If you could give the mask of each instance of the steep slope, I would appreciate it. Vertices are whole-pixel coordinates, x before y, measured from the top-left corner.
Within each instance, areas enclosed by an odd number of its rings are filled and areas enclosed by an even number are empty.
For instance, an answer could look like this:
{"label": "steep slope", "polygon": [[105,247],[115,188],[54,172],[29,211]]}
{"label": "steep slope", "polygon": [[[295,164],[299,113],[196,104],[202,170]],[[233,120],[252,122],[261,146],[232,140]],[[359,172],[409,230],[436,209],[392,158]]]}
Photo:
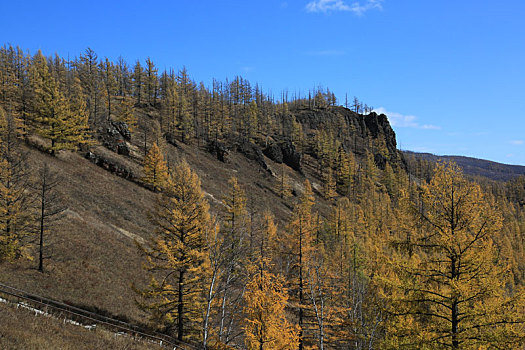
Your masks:
{"label": "steep slope", "polygon": [[[144,321],[145,315],[139,311],[134,302],[135,295],[131,288],[132,284],[142,285],[146,283],[141,270],[142,260],[134,241],[140,242],[154,232],[148,218],[148,213],[154,205],[156,194],[140,185],[142,153],[144,134],[138,130],[127,143],[131,151],[129,156],[119,154],[101,146],[92,147],[87,154],[103,160],[99,167],[80,153],[64,151],[55,157],[24,145],[33,174],[45,163],[62,178],[58,190],[67,209],[63,217],[45,240],[46,250],[45,273],[37,273],[35,261],[24,261],[13,264],[3,263],[0,272],[0,281],[41,295],[73,304],[96,308],[137,321]],[[221,161],[214,155],[210,153],[205,145],[186,144],[173,140],[163,146],[168,162],[176,162],[184,158],[199,175],[213,212],[217,213],[221,208],[221,200],[227,189],[229,177],[236,176],[250,197],[249,207],[251,212],[261,212],[269,207],[282,226],[287,220],[296,198],[280,199],[274,190],[276,179],[275,173],[284,171],[290,179],[294,194],[301,193],[304,179],[309,178],[316,190],[316,206],[321,214],[327,215],[331,204],[320,197],[321,181],[316,171],[316,159],[307,153],[301,160],[302,172],[297,171],[286,165],[280,164],[261,154],[267,170],[258,161],[251,159],[234,147],[229,147],[227,160]],[[358,146],[357,156],[364,154],[371,139],[385,137],[392,158],[397,157],[395,147],[395,136],[385,117],[376,115],[364,116],[353,113],[346,109],[338,107],[319,111],[301,110],[295,114],[304,126],[306,133],[328,125],[350,136],[358,130],[356,139],[348,139],[349,147]],[[143,128],[148,134],[146,139],[153,140],[156,119],[142,118],[145,124]]]}

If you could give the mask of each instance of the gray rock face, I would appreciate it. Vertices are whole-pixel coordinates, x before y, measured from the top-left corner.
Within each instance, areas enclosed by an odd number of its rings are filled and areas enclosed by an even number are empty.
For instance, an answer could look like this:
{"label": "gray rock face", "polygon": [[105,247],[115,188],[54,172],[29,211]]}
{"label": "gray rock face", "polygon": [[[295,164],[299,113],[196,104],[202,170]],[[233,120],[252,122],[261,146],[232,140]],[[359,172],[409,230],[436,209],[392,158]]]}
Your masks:
{"label": "gray rock face", "polygon": [[120,122],[112,122],[103,129],[99,129],[99,138],[102,142],[105,147],[119,154],[127,156],[130,154],[130,150],[129,146],[127,142],[131,139],[131,135],[128,128],[127,124],[119,121]]}
{"label": "gray rock face", "polygon": [[[308,133],[321,129],[328,130],[332,130],[333,136],[341,140],[344,149],[349,150],[360,156],[364,156],[369,148],[369,143],[370,139],[376,139],[383,136],[389,154],[388,158],[389,162],[400,158],[398,153],[395,133],[391,127],[386,115],[373,112],[367,115],[358,114],[346,108],[337,106],[324,109],[299,109],[294,111],[294,115],[297,121],[301,123],[304,130]],[[385,159],[378,159],[378,166],[384,165]]]}
{"label": "gray rock face", "polygon": [[301,155],[296,149],[292,142],[288,141],[289,142],[285,142],[281,145],[281,149],[284,163],[293,169],[297,171],[302,172],[301,165]]}
{"label": "gray rock face", "polygon": [[218,160],[222,162],[227,162],[228,150],[225,144],[221,142],[213,140],[213,141],[209,142],[207,146],[207,151],[214,155],[215,155]]}
{"label": "gray rock face", "polygon": [[259,146],[253,143],[246,139],[238,140],[236,145],[237,151],[243,154],[247,158],[256,161],[264,170],[270,170],[264,158],[263,152]]}
{"label": "gray rock face", "polygon": [[272,160],[280,164],[283,162],[283,153],[280,145],[273,143],[267,146],[263,151],[264,155],[265,155]]}
{"label": "gray rock face", "polygon": [[130,133],[128,125],[124,122],[122,121],[118,121],[116,122],[111,122],[111,124],[125,140],[130,141],[131,139],[131,133]]}
{"label": "gray rock face", "polygon": [[92,152],[87,152],[85,156],[86,159],[108,171],[116,175],[133,181],[136,180],[134,174],[130,170],[103,157]]}

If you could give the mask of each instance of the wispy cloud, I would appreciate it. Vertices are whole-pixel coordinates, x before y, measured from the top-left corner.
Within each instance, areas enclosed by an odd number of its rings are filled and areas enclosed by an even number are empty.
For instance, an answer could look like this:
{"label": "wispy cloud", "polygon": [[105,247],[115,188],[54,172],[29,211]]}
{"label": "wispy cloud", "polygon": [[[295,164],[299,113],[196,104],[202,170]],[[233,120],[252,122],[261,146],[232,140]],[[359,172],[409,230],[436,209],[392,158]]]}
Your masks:
{"label": "wispy cloud", "polygon": [[343,51],[339,50],[320,50],[318,51],[310,51],[306,53],[307,55],[314,56],[341,56],[347,54]]}
{"label": "wispy cloud", "polygon": [[509,141],[510,144],[517,145],[523,145],[524,143],[524,141],[522,140],[513,140]]}
{"label": "wispy cloud", "polygon": [[382,9],[382,4],[383,0],[374,0],[356,1],[349,4],[343,0],[311,0],[306,6],[306,10],[309,12],[319,12],[323,13],[340,11],[347,12],[351,12],[357,15],[362,15],[366,12],[373,9]]}
{"label": "wispy cloud", "polygon": [[404,128],[411,128],[431,130],[440,130],[441,127],[429,124],[421,124],[417,121],[417,117],[412,115],[404,115],[399,113],[387,111],[385,108],[382,107],[374,109],[374,111],[379,114],[385,114],[388,118],[392,126]]}
{"label": "wispy cloud", "polygon": [[241,68],[245,73],[249,73],[255,71],[255,67],[251,66],[242,66]]}

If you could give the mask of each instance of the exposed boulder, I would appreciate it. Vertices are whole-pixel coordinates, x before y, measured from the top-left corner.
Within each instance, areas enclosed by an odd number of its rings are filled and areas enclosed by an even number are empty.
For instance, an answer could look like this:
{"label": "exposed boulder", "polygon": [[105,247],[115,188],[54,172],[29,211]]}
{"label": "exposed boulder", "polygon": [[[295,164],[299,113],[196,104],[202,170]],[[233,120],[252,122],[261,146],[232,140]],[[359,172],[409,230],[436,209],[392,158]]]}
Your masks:
{"label": "exposed boulder", "polygon": [[122,142],[124,143],[119,143],[117,146],[117,153],[125,156],[129,156],[130,154],[130,148],[127,142]]}
{"label": "exposed boulder", "polygon": [[256,161],[264,170],[270,170],[264,158],[263,152],[259,146],[255,144],[244,138],[238,141],[236,147],[237,145],[237,151],[243,154],[247,158]]}
{"label": "exposed boulder", "polygon": [[136,181],[135,177],[132,171],[128,169],[121,165],[115,163],[110,160],[103,157],[92,152],[87,152],[85,156],[86,159],[108,171],[116,175],[124,178],[129,180]]}
{"label": "exposed boulder", "polygon": [[112,121],[111,124],[125,140],[130,141],[131,139],[131,134],[129,130],[129,126],[125,122],[121,121]]}
{"label": "exposed boulder", "polygon": [[130,153],[130,149],[129,145],[127,141],[130,140],[131,136],[127,124],[119,121],[120,122],[111,122],[107,127],[103,129],[99,129],[99,138],[104,146],[105,147],[119,154],[128,156]]}
{"label": "exposed boulder", "polygon": [[388,150],[391,155],[397,154],[397,147],[396,136],[385,114],[379,114],[379,115],[373,112],[364,117],[365,124],[368,132],[370,136],[375,139],[381,135],[383,136]]}
{"label": "exposed boulder", "polygon": [[272,160],[280,164],[283,162],[283,153],[280,145],[273,143],[269,145],[263,150],[264,155],[265,155]]}
{"label": "exposed boulder", "polygon": [[222,162],[227,162],[228,150],[225,144],[221,142],[213,140],[208,143],[207,148],[208,152],[209,152],[215,156],[218,160]]}
{"label": "exposed boulder", "polygon": [[168,132],[164,134],[164,136],[165,140],[170,144],[176,147],[178,147],[178,145],[174,134],[172,133],[168,133]]}
{"label": "exposed boulder", "polygon": [[282,157],[284,163],[293,169],[297,171],[302,172],[301,165],[301,160],[302,156],[296,149],[292,142],[288,141],[281,144]]}
{"label": "exposed boulder", "polygon": [[[386,115],[373,112],[366,115],[357,113],[347,108],[339,106],[334,106],[323,109],[315,109],[299,108],[293,111],[294,117],[302,126],[305,133],[310,135],[315,133],[319,130],[327,130],[332,132],[333,136],[341,140],[343,147],[359,156],[363,157],[369,149],[370,139],[375,140],[379,138],[383,138],[388,152],[387,161],[394,164],[398,162],[400,158],[397,148],[396,137]],[[306,149],[306,152],[314,156],[314,151]]]}
{"label": "exposed boulder", "polygon": [[379,169],[384,170],[387,162],[387,160],[382,154],[378,153],[374,155],[374,161],[376,165]]}

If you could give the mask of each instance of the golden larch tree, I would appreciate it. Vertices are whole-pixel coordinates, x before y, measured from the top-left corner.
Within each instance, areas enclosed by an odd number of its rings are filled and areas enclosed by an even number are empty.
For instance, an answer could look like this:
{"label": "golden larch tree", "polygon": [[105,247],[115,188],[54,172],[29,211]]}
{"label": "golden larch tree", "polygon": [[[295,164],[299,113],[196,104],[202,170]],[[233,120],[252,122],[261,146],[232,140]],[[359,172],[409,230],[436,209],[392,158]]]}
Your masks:
{"label": "golden larch tree", "polygon": [[400,226],[411,232],[399,234],[400,239],[394,242],[398,249],[392,252],[390,257],[391,269],[386,275],[387,287],[385,295],[391,302],[390,314],[394,316],[390,325],[391,346],[400,347],[471,349],[514,346],[524,338],[522,293],[505,289],[509,276],[507,266],[499,261],[497,247],[495,243],[502,224],[502,219],[491,198],[483,193],[479,185],[468,181],[457,165],[440,163],[437,167],[429,185],[423,184],[417,205],[404,205],[408,213],[406,218],[416,224]]}
{"label": "golden larch tree", "polygon": [[168,184],[169,174],[167,165],[163,155],[160,149],[156,143],[154,143],[147,153],[143,163],[143,168],[144,176],[142,177],[142,181],[147,184],[151,186],[155,191],[160,191],[164,189]]}
{"label": "golden larch tree", "polygon": [[252,275],[246,286],[244,297],[245,306],[244,311],[245,315],[244,320],[245,343],[248,349],[253,350],[287,349],[292,350],[296,349],[299,343],[298,330],[286,319],[285,308],[288,301],[287,290],[284,286],[284,281],[282,277],[271,272],[271,264],[270,251],[271,241],[275,240],[277,228],[270,213],[264,213],[263,226],[258,248],[254,255],[253,264],[249,265],[249,270]]}
{"label": "golden larch tree", "polygon": [[[51,74],[48,67],[46,58],[39,52],[35,56],[31,67],[30,78],[33,94],[33,112],[31,115],[31,122],[34,131],[41,136],[51,141],[51,146],[47,148],[54,154],[58,151],[64,149],[76,150],[79,144],[89,142],[87,130],[88,126],[87,119],[85,115],[85,106],[75,105],[72,106],[70,102],[64,95],[55,79]],[[76,95],[72,95],[73,100]]]}
{"label": "golden larch tree", "polygon": [[317,229],[317,222],[312,212],[312,208],[315,200],[310,182],[306,179],[304,182],[304,190],[299,201],[294,208],[290,221],[287,226],[285,235],[281,236],[281,248],[287,261],[285,264],[290,267],[287,273],[289,280],[293,303],[297,312],[298,320],[298,325],[300,329],[299,340],[299,350],[304,349],[304,331],[306,327],[305,318],[305,305],[307,301],[305,290],[307,281],[306,274],[308,263],[313,250],[314,239],[314,235]]}
{"label": "golden larch tree", "polygon": [[32,215],[31,200],[28,181],[28,174],[27,167],[24,161],[24,156],[20,151],[18,144],[16,126],[16,121],[5,113],[2,107],[0,107],[0,261],[11,261],[20,257],[28,255],[26,238],[32,234],[30,225],[33,219]]}
{"label": "golden larch tree", "polygon": [[198,176],[185,161],[176,166],[164,191],[159,198],[154,211],[150,213],[150,220],[157,230],[145,246],[139,246],[146,259],[145,268],[151,275],[151,281],[148,287],[142,290],[137,289],[141,297],[139,303],[142,308],[150,312],[152,319],[155,323],[175,332],[179,340],[195,339],[201,336],[201,320],[203,315],[205,300],[203,293],[205,276],[207,272],[206,245],[206,233],[210,228],[209,206],[204,196]]}

